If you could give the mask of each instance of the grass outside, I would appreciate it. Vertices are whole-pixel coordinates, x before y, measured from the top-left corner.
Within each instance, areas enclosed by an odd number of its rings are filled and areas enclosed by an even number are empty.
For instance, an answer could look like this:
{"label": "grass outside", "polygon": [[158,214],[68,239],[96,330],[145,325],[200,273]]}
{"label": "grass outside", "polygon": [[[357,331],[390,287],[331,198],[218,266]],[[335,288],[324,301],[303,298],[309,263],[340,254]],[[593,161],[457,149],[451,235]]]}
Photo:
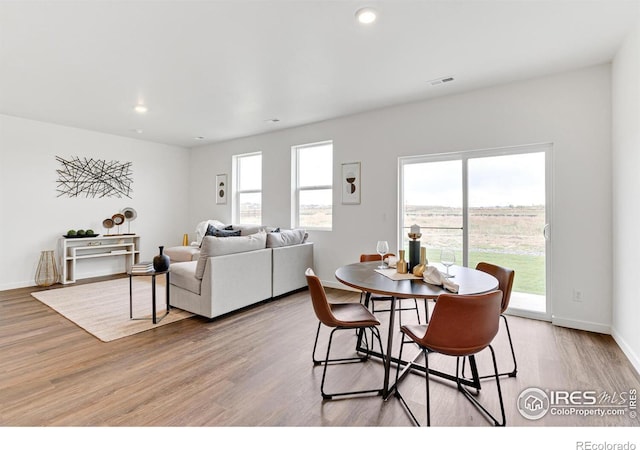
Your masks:
{"label": "grass outside", "polygon": [[[469,251],[469,267],[476,267],[477,263],[482,262],[486,262],[513,269],[516,274],[514,280],[513,290],[519,292],[534,294],[545,295],[546,290],[545,281],[545,261],[543,255],[510,254],[506,253],[474,251]],[[427,259],[432,262],[440,262],[440,248],[427,248]],[[457,251],[456,258],[456,264],[461,264],[462,260],[462,253]]]}
{"label": "grass outside", "polygon": [[[546,295],[544,250],[545,244],[542,232],[545,222],[544,206],[537,206],[518,206],[470,208],[469,229],[470,250],[469,255],[469,267],[475,267],[478,262],[483,261],[515,269],[514,291],[533,294]],[[420,244],[427,247],[427,257],[429,261],[439,262],[441,248],[462,249],[462,209],[437,206],[414,206],[406,205],[404,224],[418,224],[424,229]],[[303,227],[325,226],[331,222],[331,208],[315,206],[301,210],[300,220]],[[404,245],[408,259],[408,238],[405,234]],[[456,256],[458,265],[462,262],[462,254],[459,250]],[[459,229],[435,229],[431,227],[447,227]]]}
{"label": "grass outside", "polygon": [[[469,267],[475,267],[478,262],[483,261],[515,269],[514,291],[533,294],[545,295],[545,243],[542,232],[545,222],[544,206],[510,206],[508,207],[470,208],[469,227]],[[462,209],[442,207],[407,206],[405,220],[407,224],[416,223],[424,227],[421,245],[427,246],[427,257],[430,261],[439,262],[441,248],[451,248],[458,250],[456,257],[458,265],[462,263],[462,231],[458,229],[432,229],[428,227],[462,227]]]}

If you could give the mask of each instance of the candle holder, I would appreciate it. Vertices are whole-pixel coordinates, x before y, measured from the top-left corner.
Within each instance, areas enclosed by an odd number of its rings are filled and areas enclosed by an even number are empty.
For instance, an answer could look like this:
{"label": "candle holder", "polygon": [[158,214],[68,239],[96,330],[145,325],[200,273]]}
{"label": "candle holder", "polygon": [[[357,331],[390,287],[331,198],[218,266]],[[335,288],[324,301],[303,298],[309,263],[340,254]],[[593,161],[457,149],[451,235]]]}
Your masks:
{"label": "candle holder", "polygon": [[419,240],[422,235],[420,229],[419,225],[412,225],[410,231],[408,235],[411,240],[409,243],[409,252],[408,271],[412,272],[414,267],[418,266],[420,263],[420,242]]}

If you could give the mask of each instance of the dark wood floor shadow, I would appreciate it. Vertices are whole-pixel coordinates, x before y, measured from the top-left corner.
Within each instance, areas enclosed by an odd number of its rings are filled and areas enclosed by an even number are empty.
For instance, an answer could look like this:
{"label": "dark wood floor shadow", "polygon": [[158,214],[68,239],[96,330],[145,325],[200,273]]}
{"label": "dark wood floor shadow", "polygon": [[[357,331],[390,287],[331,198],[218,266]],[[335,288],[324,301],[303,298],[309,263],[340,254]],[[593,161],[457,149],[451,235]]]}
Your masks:
{"label": "dark wood floor shadow", "polygon": [[[374,396],[323,402],[320,393],[322,368],[312,366],[311,354],[317,323],[306,290],[211,321],[198,316],[108,343],[100,341],[30,296],[35,287],[0,292],[0,426],[110,426],[145,427],[149,426],[350,427],[409,427],[412,423],[396,398],[386,401]],[[543,390],[591,390],[616,394],[640,388],[640,377],[610,336],[557,327],[545,322],[510,316],[509,320],[518,358],[518,377],[501,379],[508,426],[533,427],[638,426],[639,421],[626,416],[546,416],[539,420],[526,420],[517,410],[517,398],[524,389],[535,386]],[[433,382],[432,387],[432,424],[445,426],[486,427],[489,423],[448,383]],[[329,367],[328,389],[350,389],[380,384],[383,372],[382,365],[374,359],[365,363]],[[402,392],[419,414],[424,414],[424,378],[412,374],[402,386]],[[500,367],[506,369],[511,359],[503,329],[494,341]],[[341,332],[335,339],[335,351],[347,355],[353,352],[354,332]],[[479,396],[492,408],[497,408],[495,382],[486,381]],[[331,301],[358,301],[359,295],[344,290],[326,289]],[[454,359],[433,355],[432,367],[453,371]],[[490,361],[484,354],[477,359],[481,371],[488,371]],[[320,340],[325,344],[328,333],[323,329]],[[387,319],[382,312],[383,336]]]}

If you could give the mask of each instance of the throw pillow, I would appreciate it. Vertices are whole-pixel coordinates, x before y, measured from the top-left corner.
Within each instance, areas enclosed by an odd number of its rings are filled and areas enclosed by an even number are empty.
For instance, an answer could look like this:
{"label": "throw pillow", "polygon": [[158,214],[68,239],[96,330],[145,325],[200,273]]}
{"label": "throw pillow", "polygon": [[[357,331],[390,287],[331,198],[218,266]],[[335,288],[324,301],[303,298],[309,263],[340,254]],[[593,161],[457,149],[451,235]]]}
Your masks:
{"label": "throw pillow", "polygon": [[263,249],[266,247],[266,232],[260,232],[255,234],[247,236],[235,236],[222,238],[214,236],[205,236],[202,242],[202,246],[195,273],[196,278],[202,279],[204,274],[207,260],[210,257],[219,256],[237,253],[246,252]]}
{"label": "throw pillow", "polygon": [[212,219],[203,221],[198,224],[195,231],[196,233],[196,242],[200,245],[203,237],[204,237],[208,227],[208,225],[213,225],[214,227],[221,228],[225,226],[222,222]]}
{"label": "throw pillow", "polygon": [[216,237],[223,237],[240,236],[242,231],[238,230],[229,231],[227,230],[223,230],[215,229],[212,235]]}
{"label": "throw pillow", "polygon": [[282,230],[279,232],[268,233],[267,237],[267,241],[266,243],[268,248],[274,248],[295,245],[303,243],[306,239],[306,234],[305,230],[301,229],[294,229],[292,230]]}

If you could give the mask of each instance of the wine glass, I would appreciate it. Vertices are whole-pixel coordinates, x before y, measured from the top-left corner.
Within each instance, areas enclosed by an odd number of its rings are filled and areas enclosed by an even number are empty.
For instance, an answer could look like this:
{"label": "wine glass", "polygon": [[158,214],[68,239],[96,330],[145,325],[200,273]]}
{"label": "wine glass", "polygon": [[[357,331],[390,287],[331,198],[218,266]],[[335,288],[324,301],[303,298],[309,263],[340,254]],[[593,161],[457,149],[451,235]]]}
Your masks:
{"label": "wine glass", "polygon": [[379,241],[378,240],[376,249],[377,251],[381,256],[381,265],[377,268],[382,269],[386,268],[384,264],[384,256],[389,250],[389,246],[387,241]]}
{"label": "wine glass", "polygon": [[455,253],[453,250],[449,249],[443,249],[441,252],[441,262],[446,268],[446,278],[450,278],[454,276],[449,274],[449,267],[455,264]]}

